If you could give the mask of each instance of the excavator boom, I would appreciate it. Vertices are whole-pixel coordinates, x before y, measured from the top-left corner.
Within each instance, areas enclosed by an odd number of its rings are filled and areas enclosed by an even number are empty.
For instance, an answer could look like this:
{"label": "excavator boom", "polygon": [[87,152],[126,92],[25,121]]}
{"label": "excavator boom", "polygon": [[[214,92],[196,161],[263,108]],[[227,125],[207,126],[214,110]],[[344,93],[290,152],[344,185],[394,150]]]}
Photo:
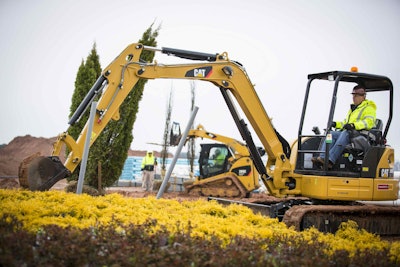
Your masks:
{"label": "excavator boom", "polygon": [[[81,116],[95,97],[101,95],[98,101],[97,110],[90,141],[91,146],[111,119],[118,120],[120,106],[134,86],[141,79],[149,79],[170,78],[209,81],[219,88],[231,112],[241,134],[246,142],[255,165],[268,189],[277,195],[283,196],[289,193],[285,183],[287,178],[282,176],[291,173],[291,165],[284,152],[282,145],[268,116],[259,99],[247,74],[242,66],[236,62],[229,60],[227,53],[215,54],[216,55],[178,49],[145,47],[141,44],[132,44],[127,47],[107,66],[71,118],[68,124],[73,125]],[[87,133],[88,126],[87,123],[76,141],[68,134],[68,130],[60,135],[54,145],[52,156],[56,158],[59,154],[64,143],[70,152],[64,164],[65,168],[64,173],[72,173],[82,160],[83,148]],[[239,116],[234,107],[228,91],[235,97],[244,112],[258,135],[268,156],[268,165],[279,166],[274,173],[275,179],[271,180],[263,163],[246,124]],[[157,51],[187,59],[202,61],[198,63],[178,64],[169,65],[154,63],[143,63],[139,57],[144,49]],[[291,188],[291,194],[299,194],[300,190]],[[40,176],[29,180],[42,179]],[[60,175],[57,179],[63,179]]]}

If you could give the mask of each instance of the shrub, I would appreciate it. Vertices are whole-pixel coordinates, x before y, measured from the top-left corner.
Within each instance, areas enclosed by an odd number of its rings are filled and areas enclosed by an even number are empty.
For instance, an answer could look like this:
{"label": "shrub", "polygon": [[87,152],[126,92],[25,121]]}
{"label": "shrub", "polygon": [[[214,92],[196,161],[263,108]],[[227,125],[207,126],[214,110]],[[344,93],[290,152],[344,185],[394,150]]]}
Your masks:
{"label": "shrub", "polygon": [[297,232],[274,219],[267,218],[253,213],[246,207],[236,205],[224,206],[212,201],[183,201],[149,198],[137,199],[125,198],[116,194],[94,197],[85,194],[79,195],[57,191],[43,192],[36,192],[12,190],[0,190],[0,266],[178,266],[378,266],[395,266],[399,264],[400,242],[388,242],[358,228],[352,221],[343,225],[336,234],[323,234],[312,228],[302,232]]}

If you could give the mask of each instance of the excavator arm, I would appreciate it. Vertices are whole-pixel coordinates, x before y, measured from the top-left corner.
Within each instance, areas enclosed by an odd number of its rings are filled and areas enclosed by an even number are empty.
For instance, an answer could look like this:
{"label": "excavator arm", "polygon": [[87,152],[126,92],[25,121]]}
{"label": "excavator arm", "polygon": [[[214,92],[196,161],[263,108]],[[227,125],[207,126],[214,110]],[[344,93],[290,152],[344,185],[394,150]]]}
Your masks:
{"label": "excavator arm", "polygon": [[204,128],[204,126],[199,124],[195,129],[193,129],[189,130],[187,140],[191,139],[192,138],[203,138],[216,141],[222,143],[231,148],[236,152],[233,153],[242,156],[250,156],[249,152],[245,144],[233,138],[218,134],[213,133],[208,131]]}
{"label": "excavator arm", "polygon": [[[215,54],[209,54],[177,49],[148,47],[141,44],[130,44],[106,67],[83,101],[71,118],[68,124],[73,125],[81,116],[95,97],[101,95],[97,106],[94,125],[92,129],[90,143],[94,142],[111,119],[119,120],[119,108],[129,93],[140,79],[161,79],[159,78],[198,80],[210,82],[219,88],[229,108],[241,134],[248,146],[252,159],[266,186],[273,195],[280,196],[297,194],[301,192],[293,187],[288,187],[289,177],[293,175],[292,168],[281,142],[244,68],[237,62],[229,60],[227,53]],[[64,143],[71,151],[64,164],[66,169],[65,174],[73,172],[82,160],[83,149],[87,133],[88,125],[86,124],[76,141],[68,134],[68,130],[60,135],[54,145],[52,156],[57,157],[60,152],[60,148]],[[166,65],[155,62],[149,63],[142,62],[140,55],[145,49],[201,62],[192,62],[185,64],[176,64]],[[264,165],[245,122],[238,115],[231,99],[231,95],[233,95],[259,138],[268,156],[267,166]],[[41,178],[45,180],[51,177]]]}

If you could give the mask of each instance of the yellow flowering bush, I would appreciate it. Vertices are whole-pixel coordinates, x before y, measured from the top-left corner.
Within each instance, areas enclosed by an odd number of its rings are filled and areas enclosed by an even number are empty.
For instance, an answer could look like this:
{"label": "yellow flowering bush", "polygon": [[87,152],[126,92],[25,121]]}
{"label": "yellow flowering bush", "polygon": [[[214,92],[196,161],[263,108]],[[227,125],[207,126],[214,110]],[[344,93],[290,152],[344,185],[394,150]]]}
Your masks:
{"label": "yellow flowering bush", "polygon": [[180,231],[188,231],[193,238],[201,238],[218,237],[225,245],[230,243],[235,236],[258,240],[266,239],[271,240],[289,239],[288,244],[296,245],[295,242],[306,241],[311,245],[316,242],[325,244],[324,253],[331,255],[338,251],[346,251],[351,258],[359,251],[388,251],[392,261],[400,264],[400,242],[387,242],[372,234],[358,228],[354,221],[343,224],[335,234],[324,234],[312,228],[302,232],[298,232],[275,219],[268,218],[259,214],[255,214],[249,209],[240,205],[223,206],[215,201],[198,200],[181,202],[169,199],[158,199],[154,197],[140,198],[127,198],[115,193],[99,197],[94,197],[84,194],[80,195],[58,191],[38,192],[19,190],[0,190],[0,218],[16,218],[27,232],[38,233],[45,225],[56,225],[64,228],[71,227],[83,229],[111,224],[116,221],[124,225],[141,225],[150,220],[157,222],[149,226],[148,232],[152,233],[165,229],[172,233]]}
{"label": "yellow flowering bush", "polygon": [[185,230],[191,222],[193,236],[205,237],[210,234],[214,234],[223,239],[229,240],[231,236],[240,235],[251,237],[265,237],[276,231],[292,233],[297,233],[287,228],[284,223],[279,223],[276,219],[272,219],[253,213],[247,208],[240,205],[232,205],[224,207],[213,201],[200,200],[180,202],[168,199],[157,199],[153,197],[143,198],[127,198],[117,194],[109,194],[102,197],[94,197],[84,194],[80,195],[56,191],[40,192],[5,190],[0,190],[0,215],[11,214],[23,223],[25,229],[34,232],[38,231],[42,226],[54,224],[64,227],[73,226],[81,229],[109,223],[113,220],[126,224],[141,224],[150,219],[155,219],[157,223],[152,230],[156,232],[162,225],[172,232],[177,231],[177,224]]}

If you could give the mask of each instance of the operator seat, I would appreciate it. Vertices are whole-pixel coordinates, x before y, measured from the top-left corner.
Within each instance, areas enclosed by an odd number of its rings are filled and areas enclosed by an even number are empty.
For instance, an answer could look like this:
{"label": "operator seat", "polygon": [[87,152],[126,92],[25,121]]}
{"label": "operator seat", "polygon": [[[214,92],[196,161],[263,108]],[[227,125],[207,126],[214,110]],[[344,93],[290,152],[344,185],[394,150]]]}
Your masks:
{"label": "operator seat", "polygon": [[382,134],[383,125],[382,120],[376,119],[374,127],[369,130],[363,130],[359,131],[353,130],[351,138],[351,142],[347,147],[346,145],[345,151],[354,153],[358,155],[364,154],[369,150],[371,146],[376,146],[383,145]]}
{"label": "operator seat", "polygon": [[382,137],[382,120],[376,119],[375,125],[372,129],[359,131],[353,130],[350,136],[350,144],[346,146],[339,160],[335,165],[337,170],[344,171],[348,171],[360,174],[365,163],[373,167],[372,165],[376,165],[376,151],[380,151],[384,145],[384,141]]}
{"label": "operator seat", "polygon": [[383,124],[382,120],[378,119],[376,119],[375,126],[371,129],[368,131],[361,131],[361,134],[365,134],[367,138],[371,145],[383,145],[382,132],[383,128]]}

